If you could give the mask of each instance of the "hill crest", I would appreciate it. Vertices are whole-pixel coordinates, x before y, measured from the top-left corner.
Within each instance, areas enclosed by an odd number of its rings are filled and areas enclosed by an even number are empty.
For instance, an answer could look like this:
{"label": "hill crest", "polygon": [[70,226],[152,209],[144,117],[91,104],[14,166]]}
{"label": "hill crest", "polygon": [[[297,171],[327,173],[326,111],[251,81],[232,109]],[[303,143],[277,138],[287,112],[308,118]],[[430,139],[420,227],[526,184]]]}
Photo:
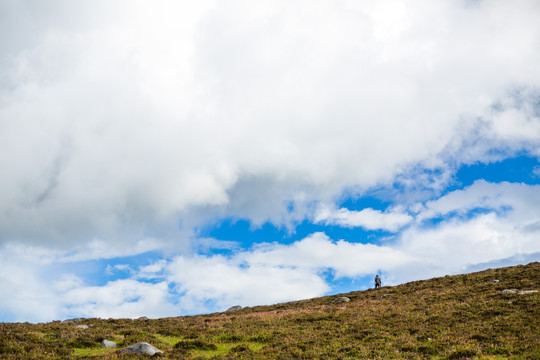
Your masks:
{"label": "hill crest", "polygon": [[[412,282],[392,287],[365,290],[267,306],[259,306],[221,313],[157,319],[79,319],[74,323],[56,321],[45,324],[0,324],[0,357],[8,359],[33,358],[133,358],[137,356],[118,349],[145,341],[163,351],[161,357],[175,359],[347,359],[370,358],[419,359],[430,358],[457,359],[473,358],[488,359],[518,358],[529,359],[540,358],[539,293],[533,291],[540,289],[540,262],[526,265],[488,270],[468,274],[448,276]],[[107,348],[100,344],[104,340],[116,343],[119,348]],[[350,298],[349,302],[335,302],[340,297]]]}

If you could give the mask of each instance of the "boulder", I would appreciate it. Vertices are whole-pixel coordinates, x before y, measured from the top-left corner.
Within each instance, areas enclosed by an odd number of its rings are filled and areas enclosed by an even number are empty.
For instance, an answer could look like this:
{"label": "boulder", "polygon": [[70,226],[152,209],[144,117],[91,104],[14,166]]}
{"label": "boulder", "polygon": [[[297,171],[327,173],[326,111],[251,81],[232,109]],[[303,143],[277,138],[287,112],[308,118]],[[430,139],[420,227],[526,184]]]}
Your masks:
{"label": "boulder", "polygon": [[510,289],[506,289],[501,291],[501,294],[505,295],[514,294],[523,295],[536,293],[539,291],[537,290],[526,290]]}
{"label": "boulder", "polygon": [[89,328],[89,327],[90,326],[86,325],[82,324],[84,325],[75,325],[74,328],[76,329],[80,329],[85,330]]}
{"label": "boulder", "polygon": [[83,318],[75,318],[71,319],[67,319],[62,321],[62,323],[67,324],[77,323],[86,320]]}
{"label": "boulder", "polygon": [[498,283],[501,282],[497,279],[492,279],[491,282],[494,283]]}
{"label": "boulder", "polygon": [[101,341],[101,345],[104,347],[109,348],[116,348],[118,345],[113,341],[107,340],[105,339]]}
{"label": "boulder", "polygon": [[349,302],[350,300],[350,298],[346,297],[339,297],[334,300],[335,303],[340,303]]}
{"label": "boulder", "polygon": [[228,312],[233,311],[237,311],[242,309],[242,306],[238,305],[234,306],[233,306],[226,310]]}
{"label": "boulder", "polygon": [[140,354],[152,356],[156,354],[160,354],[164,352],[160,350],[148,343],[144,342],[140,342],[135,344],[128,347],[122,349],[122,352],[123,351],[135,354]]}

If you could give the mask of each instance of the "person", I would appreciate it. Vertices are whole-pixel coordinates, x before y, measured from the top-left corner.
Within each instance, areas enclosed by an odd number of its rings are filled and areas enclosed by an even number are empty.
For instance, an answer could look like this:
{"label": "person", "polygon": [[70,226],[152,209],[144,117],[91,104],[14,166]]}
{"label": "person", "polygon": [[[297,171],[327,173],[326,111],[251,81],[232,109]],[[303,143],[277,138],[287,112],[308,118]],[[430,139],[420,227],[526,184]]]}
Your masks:
{"label": "person", "polygon": [[375,288],[380,288],[381,286],[381,280],[379,276],[377,275],[376,274],[375,281]]}

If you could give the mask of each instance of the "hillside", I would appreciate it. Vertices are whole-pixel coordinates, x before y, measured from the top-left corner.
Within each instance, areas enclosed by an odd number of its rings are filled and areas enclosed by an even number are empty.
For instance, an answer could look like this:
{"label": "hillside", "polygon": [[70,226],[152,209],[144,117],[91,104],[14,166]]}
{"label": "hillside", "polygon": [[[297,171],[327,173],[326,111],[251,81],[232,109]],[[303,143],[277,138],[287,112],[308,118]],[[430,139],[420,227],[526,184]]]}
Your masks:
{"label": "hillside", "polygon": [[[52,358],[96,358],[129,359],[142,357],[118,350],[139,342],[147,342],[163,350],[162,358],[181,359],[347,359],[372,358],[419,359],[428,358],[457,359],[473,358],[490,359],[540,359],[540,293],[529,291],[540,289],[540,263],[532,263],[528,265],[488,270],[480,272],[413,282],[401,285],[269,306],[260,306],[222,313],[151,320],[147,319],[88,319],[40,324],[0,323],[0,359]],[[105,348],[99,344],[104,338],[118,343],[119,348]],[[336,299],[344,295],[351,301],[338,303]],[[505,289],[517,289],[506,294]]]}

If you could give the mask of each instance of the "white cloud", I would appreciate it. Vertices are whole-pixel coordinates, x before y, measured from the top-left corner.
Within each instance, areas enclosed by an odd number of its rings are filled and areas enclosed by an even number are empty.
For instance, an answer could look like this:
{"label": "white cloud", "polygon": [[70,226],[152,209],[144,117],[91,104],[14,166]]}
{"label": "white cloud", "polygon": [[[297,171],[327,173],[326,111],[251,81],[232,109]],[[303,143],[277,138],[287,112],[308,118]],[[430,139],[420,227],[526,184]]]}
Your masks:
{"label": "white cloud", "polygon": [[476,209],[483,209],[489,211],[503,212],[501,219],[524,224],[528,222],[535,222],[540,216],[540,209],[537,204],[540,200],[540,185],[529,185],[522,183],[510,183],[506,182],[498,183],[490,183],[483,180],[478,180],[472,185],[462,190],[456,190],[438,199],[426,202],[424,209],[420,211],[417,217],[418,221],[435,217],[448,215],[450,213],[466,214],[470,211]]}
{"label": "white cloud", "polygon": [[166,260],[162,259],[151,264],[144,266],[140,267],[137,274],[139,278],[147,278],[149,279],[161,277],[163,276],[161,274],[164,269],[166,265]]}
{"label": "white cloud", "polygon": [[181,295],[180,306],[184,311],[193,312],[209,311],[208,309],[220,311],[234,305],[250,306],[275,303],[318,296],[324,294],[329,288],[325,281],[308,269],[296,268],[292,266],[281,267],[252,264],[245,265],[237,258],[231,259],[217,255],[210,257],[176,257],[168,267],[170,281],[177,284],[178,291]]}
{"label": "white cloud", "polygon": [[412,221],[413,217],[396,209],[388,210],[384,212],[370,208],[366,208],[360,211],[352,211],[345,208],[335,209],[328,207],[322,207],[316,214],[314,220],[317,223],[323,223],[327,225],[337,225],[345,227],[361,227],[368,230],[385,230],[395,232]]}
{"label": "white cloud", "polygon": [[142,316],[155,317],[159,317],[170,316],[178,313],[179,309],[172,305],[167,282],[153,283],[148,283],[128,279],[124,280],[117,280],[102,286],[80,286],[63,293],[60,302],[61,305],[65,306],[64,311],[73,316],[98,317],[102,318],[117,317],[134,318]]}
{"label": "white cloud", "polygon": [[391,269],[398,266],[413,262],[415,258],[408,254],[387,246],[379,246],[371,244],[354,243],[342,240],[335,242],[323,233],[315,233],[290,245],[270,244],[265,245],[241,256],[242,260],[249,264],[260,264],[277,267],[290,266],[310,269],[315,272],[330,269],[334,271],[337,278],[360,276],[373,273],[382,268]]}
{"label": "white cloud", "polygon": [[102,259],[106,259],[125,256],[132,256],[155,250],[162,249],[164,245],[162,241],[151,238],[152,239],[144,239],[132,241],[129,245],[124,241],[120,241],[116,242],[112,241],[107,241],[99,239],[94,239],[88,242],[83,242],[81,246],[72,247],[72,251],[63,254],[57,261],[64,262],[77,262],[87,260]]}
{"label": "white cloud", "polygon": [[[94,316],[136,316],[142,312],[154,316],[178,309],[168,297],[167,285],[177,284],[184,293],[180,308],[203,309],[199,301],[216,301],[216,307],[237,303],[252,304],[319,295],[329,289],[320,272],[329,269],[337,276],[359,276],[380,270],[397,281],[462,269],[478,262],[538,252],[539,187],[516,184],[490,184],[483,181],[430,202],[435,193],[405,194],[394,202],[411,197],[423,202],[385,211],[329,209],[313,214],[319,204],[330,204],[345,188],[361,192],[396,181],[408,189],[442,191],[459,164],[488,161],[523,151],[540,155],[540,120],[538,116],[540,9],[537,1],[483,1],[470,6],[452,0],[404,4],[398,1],[349,2],[262,1],[192,2],[93,1],[81,5],[62,0],[52,6],[22,1],[0,2],[0,248],[0,280],[2,308],[20,318],[42,319],[66,314],[68,302],[79,312]],[[234,244],[205,239],[191,247],[194,229],[219,217],[246,218],[256,225],[269,221],[286,227],[313,217],[321,223],[395,231],[397,242],[387,241],[383,245],[357,244],[316,234],[289,245],[269,244],[230,256],[193,257],[188,250],[216,246],[238,250]],[[92,287],[70,273],[41,273],[52,264],[73,265],[80,261],[138,255],[158,248],[185,255],[127,273],[134,278]],[[146,283],[139,280],[162,275],[167,269],[170,282]],[[435,217],[443,218],[437,226],[425,226]],[[473,209],[482,209],[481,215],[469,216]],[[58,303],[64,293],[67,303]]]}
{"label": "white cloud", "polygon": [[[0,277],[0,316],[7,321],[47,321],[59,316],[58,299],[52,282],[46,277],[51,274],[44,274],[42,268],[47,266],[50,262],[50,258],[43,262],[39,261],[43,251],[31,247],[17,246],[1,246],[0,251],[0,262],[1,266]],[[56,287],[68,287],[67,278],[63,278],[65,286],[58,282]]]}
{"label": "white cloud", "polygon": [[324,277],[324,272],[331,270],[336,278],[360,276],[377,272],[378,269],[392,269],[415,261],[414,257],[388,247],[350,243],[345,241],[334,242],[323,233],[315,233],[304,239],[289,245],[271,244],[264,244],[249,251],[241,252],[231,258],[219,255],[190,257],[181,256],[174,259],[167,269],[170,273],[169,280],[178,284],[178,290],[182,295],[181,304],[191,311],[204,309],[208,301],[217,301],[213,308],[219,310],[235,304],[248,305],[270,304],[290,300],[309,298],[322,295],[330,289]]}
{"label": "white cloud", "polygon": [[[454,191],[438,199],[427,202],[416,218],[417,223],[400,233],[400,241],[395,248],[408,254],[413,254],[421,260],[422,266],[404,267],[393,275],[394,281],[399,282],[422,278],[462,272],[476,264],[495,262],[502,259],[533,254],[540,252],[540,243],[538,239],[540,232],[540,186],[517,183],[489,183],[485,181],[478,181],[463,190]],[[442,220],[437,225],[430,225],[430,220],[438,218]]]}
{"label": "white cloud", "polygon": [[[538,186],[515,183],[490,183],[478,181],[465,189],[451,192],[435,200],[426,202],[417,213],[415,220],[393,238],[378,245],[332,239],[323,233],[316,233],[290,244],[268,243],[259,244],[248,250],[237,249],[230,255],[184,255],[156,260],[128,273],[129,279],[112,281],[100,286],[90,286],[80,277],[63,270],[58,274],[45,269],[51,265],[65,264],[62,252],[48,253],[48,259],[40,263],[35,261],[43,255],[43,250],[26,246],[4,246],[0,254],[4,271],[0,277],[0,286],[7,291],[0,298],[2,308],[9,312],[12,319],[28,319],[42,321],[72,316],[123,317],[149,316],[153,317],[221,311],[232,305],[252,306],[320,296],[331,290],[332,280],[344,278],[359,278],[381,272],[386,285],[484,268],[492,264],[516,263],[520,259],[539,259],[540,205]],[[127,263],[113,268],[119,270],[132,268]]]}
{"label": "white cloud", "polygon": [[130,272],[130,273],[133,272],[129,264],[116,264],[113,266],[112,266],[109,264],[108,264],[105,270],[105,274],[109,276],[113,276],[115,273],[115,271]]}
{"label": "white cloud", "polygon": [[[305,217],[312,201],[327,201],[348,186],[364,188],[393,180],[395,176],[414,165],[445,167],[448,159],[454,162],[484,160],[489,149],[497,147],[538,151],[538,122],[533,103],[540,79],[538,41],[540,34],[537,2],[487,2],[467,7],[452,1],[404,5],[389,0],[364,3],[291,2],[199,2],[192,4],[165,1],[150,5],[143,2],[96,2],[79,8],[60,1],[53,11],[34,4],[2,4],[4,34],[17,34],[18,42],[8,39],[0,50],[0,169],[7,169],[0,178],[0,242],[11,240],[54,243],[63,247],[99,239],[127,244],[144,238],[151,229],[172,244],[188,237],[190,229],[211,216],[238,216],[281,224]],[[463,123],[479,117],[484,125],[463,127]],[[185,217],[185,233],[177,231],[178,218]],[[296,212],[288,213],[289,203],[294,201]]]}

